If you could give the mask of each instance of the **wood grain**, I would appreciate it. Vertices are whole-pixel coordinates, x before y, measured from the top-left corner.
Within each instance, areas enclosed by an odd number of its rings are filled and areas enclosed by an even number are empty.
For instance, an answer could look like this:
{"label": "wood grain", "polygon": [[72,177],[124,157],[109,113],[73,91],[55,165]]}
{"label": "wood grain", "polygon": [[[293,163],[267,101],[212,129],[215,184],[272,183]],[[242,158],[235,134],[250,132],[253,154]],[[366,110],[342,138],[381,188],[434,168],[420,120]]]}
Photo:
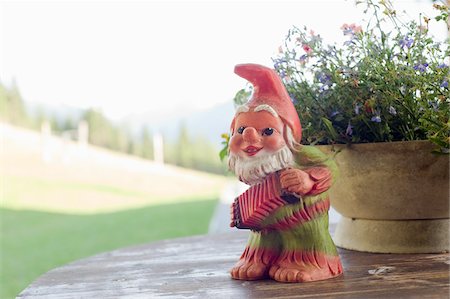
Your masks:
{"label": "wood grain", "polygon": [[326,281],[293,284],[276,282],[269,280],[251,282],[232,280],[228,272],[238,259],[246,244],[247,232],[237,232],[176,239],[116,250],[78,261],[53,270],[40,277],[21,293],[17,298],[117,298],[121,297],[168,298],[449,298],[449,254],[373,254],[339,249],[345,272],[343,276]]}

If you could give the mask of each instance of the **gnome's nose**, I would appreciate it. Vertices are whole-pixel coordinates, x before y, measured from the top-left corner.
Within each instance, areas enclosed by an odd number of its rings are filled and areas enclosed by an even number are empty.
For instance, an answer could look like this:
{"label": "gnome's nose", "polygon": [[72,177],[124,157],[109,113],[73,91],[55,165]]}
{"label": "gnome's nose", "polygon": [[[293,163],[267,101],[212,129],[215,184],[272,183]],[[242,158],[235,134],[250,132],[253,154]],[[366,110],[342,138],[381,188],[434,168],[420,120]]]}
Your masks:
{"label": "gnome's nose", "polygon": [[243,134],[243,140],[249,143],[255,143],[259,141],[260,139],[260,137],[256,129],[252,127],[248,127],[244,129]]}

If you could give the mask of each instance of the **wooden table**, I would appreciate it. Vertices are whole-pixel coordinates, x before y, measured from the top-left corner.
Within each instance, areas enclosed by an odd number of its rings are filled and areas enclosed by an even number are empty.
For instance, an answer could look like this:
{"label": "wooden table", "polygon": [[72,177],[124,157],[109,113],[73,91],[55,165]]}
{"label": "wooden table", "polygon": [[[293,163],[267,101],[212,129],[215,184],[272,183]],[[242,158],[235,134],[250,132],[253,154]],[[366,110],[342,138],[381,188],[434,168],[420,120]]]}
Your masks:
{"label": "wooden table", "polygon": [[228,272],[239,257],[246,244],[247,232],[237,231],[232,233],[200,236],[169,240],[116,250],[74,262],[46,273],[34,282],[20,294],[17,298],[110,298],[129,297],[156,298],[160,297],[171,298],[449,298],[449,254],[372,254],[339,249],[343,264],[345,275],[331,280],[308,283],[280,283],[269,280],[252,282],[232,280]]}

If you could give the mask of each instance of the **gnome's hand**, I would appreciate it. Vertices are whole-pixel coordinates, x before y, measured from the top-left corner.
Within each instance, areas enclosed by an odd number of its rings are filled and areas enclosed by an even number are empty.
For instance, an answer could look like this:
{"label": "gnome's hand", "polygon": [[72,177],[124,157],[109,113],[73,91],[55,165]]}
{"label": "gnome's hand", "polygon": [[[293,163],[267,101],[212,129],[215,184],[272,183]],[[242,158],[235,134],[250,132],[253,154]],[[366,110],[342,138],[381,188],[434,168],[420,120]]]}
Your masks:
{"label": "gnome's hand", "polygon": [[286,169],[281,172],[280,177],[281,187],[286,190],[290,192],[299,194],[299,195],[303,196],[309,193],[312,189],[314,185],[314,181],[310,178],[309,174],[301,170],[297,169]]}

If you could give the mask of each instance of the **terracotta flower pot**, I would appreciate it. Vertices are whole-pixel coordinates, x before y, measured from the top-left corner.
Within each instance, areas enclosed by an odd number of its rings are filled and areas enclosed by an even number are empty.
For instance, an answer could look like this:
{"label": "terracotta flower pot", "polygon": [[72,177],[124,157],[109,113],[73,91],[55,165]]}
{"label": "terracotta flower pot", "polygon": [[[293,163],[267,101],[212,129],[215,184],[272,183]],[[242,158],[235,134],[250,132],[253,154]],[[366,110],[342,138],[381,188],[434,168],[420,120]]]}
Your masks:
{"label": "terracotta flower pot", "polygon": [[425,253],[449,251],[449,156],[432,154],[433,145],[427,141],[410,141],[406,142],[377,143],[327,146],[320,146],[321,150],[329,154],[334,155],[340,171],[340,175],[331,192],[331,204],[343,216],[337,226],[334,238],[336,244],[341,247],[361,251],[391,253]]}

